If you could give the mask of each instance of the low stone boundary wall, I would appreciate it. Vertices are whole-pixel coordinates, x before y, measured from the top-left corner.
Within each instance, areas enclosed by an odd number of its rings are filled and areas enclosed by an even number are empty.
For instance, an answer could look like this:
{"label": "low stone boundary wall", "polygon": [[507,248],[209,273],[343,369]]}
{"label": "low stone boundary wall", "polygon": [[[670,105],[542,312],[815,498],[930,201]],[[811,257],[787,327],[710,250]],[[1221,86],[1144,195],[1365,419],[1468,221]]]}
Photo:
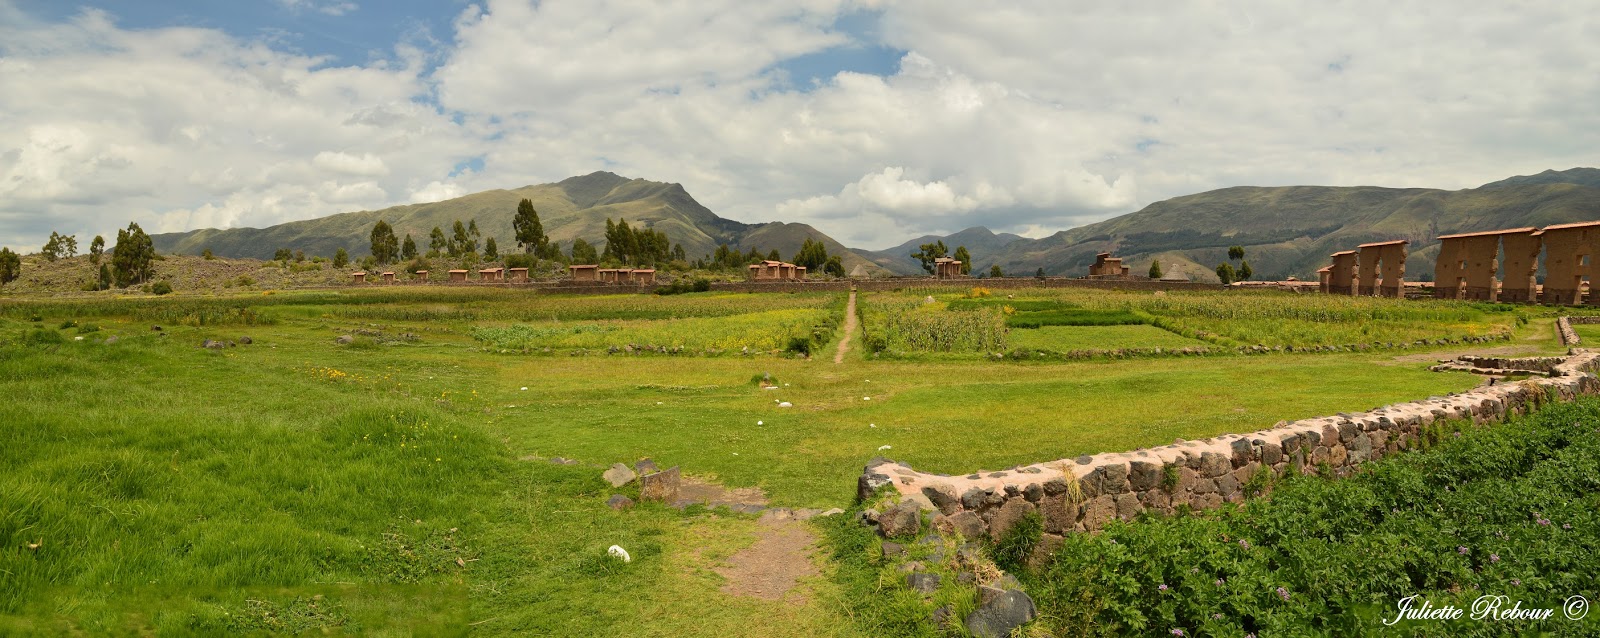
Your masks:
{"label": "low stone boundary wall", "polygon": [[1467,355],[1451,360],[1443,360],[1437,365],[1430,367],[1429,371],[1460,371],[1478,374],[1494,375],[1519,374],[1550,375],[1560,363],[1565,361],[1567,357],[1531,357],[1521,358],[1487,357]]}
{"label": "low stone boundary wall", "polygon": [[858,481],[858,498],[869,499],[881,486],[892,485],[904,500],[938,511],[934,525],[970,537],[986,533],[997,539],[1028,512],[1039,512],[1048,535],[1097,530],[1114,519],[1128,519],[1148,509],[1169,514],[1182,505],[1203,510],[1242,500],[1272,477],[1293,473],[1312,474],[1324,465],[1345,476],[1358,464],[1418,446],[1425,426],[1444,420],[1496,421],[1527,411],[1543,399],[1569,400],[1579,395],[1600,394],[1600,378],[1592,372],[1600,367],[1600,354],[1579,351],[1551,367],[1550,377],[1480,387],[1466,392],[1384,407],[1368,412],[1298,420],[1248,434],[1222,436],[1124,453],[1102,454],[963,476],[950,476],[918,472],[907,465],[880,458],[869,464]]}
{"label": "low stone boundary wall", "polygon": [[[1570,347],[1578,345],[1581,341],[1579,337],[1571,326],[1573,322],[1571,318],[1564,316],[1557,318],[1556,323],[1557,328],[1562,344]],[[1588,323],[1588,321],[1582,321],[1581,323]]]}

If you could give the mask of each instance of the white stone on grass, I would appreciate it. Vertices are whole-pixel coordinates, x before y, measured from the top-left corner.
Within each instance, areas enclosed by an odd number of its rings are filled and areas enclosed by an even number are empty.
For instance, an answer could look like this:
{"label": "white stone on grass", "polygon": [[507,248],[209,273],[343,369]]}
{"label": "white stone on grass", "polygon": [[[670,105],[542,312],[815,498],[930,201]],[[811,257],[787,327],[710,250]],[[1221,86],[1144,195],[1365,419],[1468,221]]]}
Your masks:
{"label": "white stone on grass", "polygon": [[631,563],[631,557],[626,550],[617,545],[612,545],[607,551],[608,555],[616,557],[627,563]]}

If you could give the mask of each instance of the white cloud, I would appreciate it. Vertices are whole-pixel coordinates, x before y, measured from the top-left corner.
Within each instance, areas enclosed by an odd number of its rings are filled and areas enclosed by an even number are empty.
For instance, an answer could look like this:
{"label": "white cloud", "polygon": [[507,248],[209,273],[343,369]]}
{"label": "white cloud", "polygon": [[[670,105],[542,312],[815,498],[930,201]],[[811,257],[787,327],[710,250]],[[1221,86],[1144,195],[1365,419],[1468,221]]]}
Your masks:
{"label": "white cloud", "polygon": [[337,17],[356,11],[359,7],[356,3],[347,1],[327,2],[318,2],[314,0],[277,0],[278,4],[292,12],[297,13],[308,11],[313,11],[327,15]]}
{"label": "white cloud", "polygon": [[[201,225],[254,225],[537,183],[606,168],[627,176],[681,183],[712,210],[734,219],[805,221],[851,245],[890,246],[912,235],[979,225],[1036,235],[1130,211],[1155,200],[1229,185],[1295,183],[1467,187],[1513,174],[1593,164],[1600,126],[1600,48],[1584,8],[1558,2],[1496,3],[1355,2],[1305,5],[1258,2],[1148,6],[1111,3],[802,0],[782,3],[491,0],[464,10],[447,42],[397,43],[393,58],[351,68],[205,29],[121,30],[107,14],[90,11],[66,24],[37,24],[0,0],[0,152],[0,241],[37,245],[50,230],[107,232],[133,217],[169,230]],[[907,53],[889,77],[840,72],[801,93],[775,64],[853,42],[834,27],[836,17],[866,7],[882,13],[875,37]],[[354,10],[354,3],[282,0],[291,11]]]}

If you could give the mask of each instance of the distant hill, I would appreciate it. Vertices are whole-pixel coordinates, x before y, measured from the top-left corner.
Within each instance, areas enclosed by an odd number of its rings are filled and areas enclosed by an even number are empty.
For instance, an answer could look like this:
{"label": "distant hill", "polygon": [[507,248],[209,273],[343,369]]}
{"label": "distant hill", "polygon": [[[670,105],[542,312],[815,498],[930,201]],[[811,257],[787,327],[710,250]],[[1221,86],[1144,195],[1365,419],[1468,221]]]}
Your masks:
{"label": "distant hill", "polygon": [[1214,279],[1211,268],[1226,260],[1227,246],[1242,245],[1258,278],[1313,277],[1317,269],[1328,263],[1327,254],[1373,241],[1393,239],[1411,240],[1407,277],[1416,280],[1431,277],[1440,234],[1573,222],[1600,219],[1600,170],[1583,168],[1504,180],[1473,189],[1454,191],[1418,188],[1288,186],[1284,187],[1232,187],[1156,202],[1139,211],[1038,239],[1025,239],[1008,244],[993,258],[1008,273],[1030,272],[1041,267],[1049,274],[1082,275],[1097,252],[1110,251],[1122,257],[1135,273],[1143,274],[1152,259],[1160,259],[1168,276],[1175,270],[1196,279]]}
{"label": "distant hill", "polygon": [[579,236],[599,247],[603,244],[606,219],[626,219],[632,227],[644,226],[664,232],[675,243],[682,244],[690,259],[712,254],[720,243],[745,251],[777,249],[786,260],[792,258],[807,238],[823,241],[831,253],[840,255],[847,271],[860,263],[876,274],[886,274],[884,270],[808,225],[783,223],[747,224],[719,217],[698,202],[679,184],[627,178],[602,171],[553,183],[482,192],[439,202],[398,206],[376,211],[349,212],[262,228],[209,229],[153,235],[155,246],[160,253],[194,255],[208,248],[221,257],[269,259],[278,248],[289,248],[327,257],[343,247],[355,258],[369,254],[371,228],[379,219],[389,222],[402,239],[408,232],[424,251],[432,228],[440,227],[448,234],[455,220],[476,220],[483,238],[494,237],[502,253],[516,251],[512,219],[519,200],[529,198],[538,212],[546,234],[566,248]]}
{"label": "distant hill", "polygon": [[973,257],[973,269],[976,273],[980,268],[986,272],[994,262],[994,258],[1006,246],[1016,241],[1026,239],[1018,235],[1007,233],[995,233],[979,225],[947,236],[926,235],[913,239],[898,246],[880,251],[856,249],[852,251],[893,272],[906,275],[925,274],[921,264],[910,255],[918,251],[921,245],[943,240],[952,254],[958,246],[965,246]]}

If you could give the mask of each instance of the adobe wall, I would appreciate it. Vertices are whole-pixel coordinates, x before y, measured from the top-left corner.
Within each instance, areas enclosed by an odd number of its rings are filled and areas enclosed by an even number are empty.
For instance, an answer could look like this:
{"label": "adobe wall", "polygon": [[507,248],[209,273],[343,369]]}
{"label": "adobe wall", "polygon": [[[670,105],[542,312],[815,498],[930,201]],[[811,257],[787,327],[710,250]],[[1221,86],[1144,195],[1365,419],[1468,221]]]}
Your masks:
{"label": "adobe wall", "polygon": [[1373,295],[1398,298],[1403,296],[1404,284],[1404,269],[1406,258],[1406,244],[1388,244],[1384,245],[1359,247],[1359,274],[1357,280],[1362,295]]}
{"label": "adobe wall", "polygon": [[1464,294],[1466,273],[1467,249],[1465,238],[1442,238],[1439,253],[1436,259],[1435,268],[1434,297],[1441,299],[1459,299]]}
{"label": "adobe wall", "polygon": [[858,481],[858,498],[870,498],[882,485],[892,485],[902,498],[939,512],[934,526],[997,535],[1028,512],[1039,512],[1048,534],[1099,530],[1112,520],[1129,519],[1146,510],[1170,514],[1183,504],[1195,509],[1209,509],[1243,501],[1253,481],[1295,473],[1312,474],[1325,465],[1339,475],[1348,475],[1357,465],[1419,446],[1426,426],[1445,420],[1495,421],[1526,412],[1545,399],[1569,400],[1580,395],[1600,394],[1600,354],[1580,352],[1552,367],[1551,377],[1480,387],[1466,392],[1383,407],[1367,412],[1298,420],[1248,434],[1222,436],[1124,453],[1101,454],[962,476],[949,476],[919,472],[905,464],[879,458],[868,465]]}
{"label": "adobe wall", "polygon": [[1330,294],[1345,295],[1352,295],[1356,293],[1357,283],[1357,254],[1353,251],[1333,255],[1332,269],[1329,274],[1329,281],[1328,290]]}
{"label": "adobe wall", "polygon": [[[1546,252],[1545,262],[1546,274],[1541,302],[1549,304],[1575,305],[1582,302],[1581,281],[1591,275],[1591,266],[1582,262],[1595,256],[1595,240],[1600,238],[1600,229],[1584,228],[1569,228],[1565,229],[1547,229],[1541,236]],[[1600,303],[1600,296],[1596,296],[1591,303]]]}
{"label": "adobe wall", "polygon": [[1541,236],[1532,232],[1502,235],[1504,258],[1503,258],[1505,277],[1501,284],[1496,300],[1503,302],[1518,303],[1525,303],[1534,301],[1534,291],[1537,290],[1536,277],[1538,258],[1542,248]]}
{"label": "adobe wall", "polygon": [[1461,294],[1463,299],[1493,301],[1496,291],[1496,276],[1498,268],[1498,255],[1500,235],[1487,235],[1462,238],[1467,266],[1464,273],[1466,285]]}

